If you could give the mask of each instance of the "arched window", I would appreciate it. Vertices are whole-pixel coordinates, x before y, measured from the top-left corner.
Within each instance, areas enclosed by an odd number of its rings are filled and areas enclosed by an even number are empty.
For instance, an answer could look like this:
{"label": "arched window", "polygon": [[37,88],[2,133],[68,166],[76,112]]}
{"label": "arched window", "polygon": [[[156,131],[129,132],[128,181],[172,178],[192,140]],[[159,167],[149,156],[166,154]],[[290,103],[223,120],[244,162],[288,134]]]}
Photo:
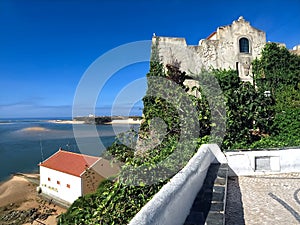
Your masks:
{"label": "arched window", "polygon": [[239,41],[239,48],[241,53],[249,53],[249,40],[246,38],[241,38]]}

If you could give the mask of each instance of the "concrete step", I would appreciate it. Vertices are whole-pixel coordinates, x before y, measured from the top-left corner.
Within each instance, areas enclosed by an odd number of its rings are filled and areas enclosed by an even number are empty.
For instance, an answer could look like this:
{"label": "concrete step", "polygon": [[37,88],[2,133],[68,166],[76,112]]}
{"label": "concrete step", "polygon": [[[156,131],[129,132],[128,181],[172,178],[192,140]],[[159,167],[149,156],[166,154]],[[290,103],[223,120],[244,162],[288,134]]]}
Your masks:
{"label": "concrete step", "polygon": [[187,218],[185,222],[185,225],[193,225],[204,224],[205,222],[205,218],[202,212],[198,212],[192,211]]}
{"label": "concrete step", "polygon": [[184,225],[218,225],[223,223],[224,213],[224,198],[226,197],[225,192],[226,192],[227,176],[228,169],[227,164],[211,164],[209,168],[204,182],[195,199],[189,215],[185,221]]}

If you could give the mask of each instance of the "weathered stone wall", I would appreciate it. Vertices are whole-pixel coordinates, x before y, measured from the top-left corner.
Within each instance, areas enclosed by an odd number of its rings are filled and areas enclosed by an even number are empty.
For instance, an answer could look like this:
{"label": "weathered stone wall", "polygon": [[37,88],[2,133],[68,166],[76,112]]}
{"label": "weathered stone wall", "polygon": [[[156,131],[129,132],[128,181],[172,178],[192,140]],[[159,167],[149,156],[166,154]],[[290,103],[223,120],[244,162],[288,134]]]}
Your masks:
{"label": "weathered stone wall", "polygon": [[[232,69],[238,69],[241,80],[252,82],[251,72],[251,63],[253,59],[260,56],[260,53],[266,42],[266,33],[251,26],[249,22],[245,21],[241,16],[237,21],[233,21],[231,25],[220,27],[211,35],[206,39],[199,40],[199,45],[195,46],[188,46],[184,38],[160,37],[153,36],[153,44],[158,37],[159,51],[163,64],[171,64],[177,61],[180,63],[180,69],[188,73],[199,73],[202,68],[207,69],[213,68]],[[242,38],[246,38],[249,42],[249,52],[241,53],[240,50],[240,45],[239,40]]]}
{"label": "weathered stone wall", "polygon": [[[252,74],[251,69],[251,63],[255,58],[260,56],[260,53],[266,42],[266,36],[264,32],[257,29],[251,26],[249,22],[240,17],[238,20],[233,22],[232,25],[221,27],[219,27],[216,33],[217,38],[220,43],[218,50],[218,63],[219,67],[224,68],[230,68],[235,69],[238,61],[238,69],[241,79],[246,81],[250,81],[253,79],[249,76]],[[239,41],[242,38],[247,38],[249,41],[249,53],[241,53]]]}
{"label": "weathered stone wall", "polygon": [[294,46],[292,50],[290,51],[295,54],[300,55],[300,45],[296,45],[298,46]]}

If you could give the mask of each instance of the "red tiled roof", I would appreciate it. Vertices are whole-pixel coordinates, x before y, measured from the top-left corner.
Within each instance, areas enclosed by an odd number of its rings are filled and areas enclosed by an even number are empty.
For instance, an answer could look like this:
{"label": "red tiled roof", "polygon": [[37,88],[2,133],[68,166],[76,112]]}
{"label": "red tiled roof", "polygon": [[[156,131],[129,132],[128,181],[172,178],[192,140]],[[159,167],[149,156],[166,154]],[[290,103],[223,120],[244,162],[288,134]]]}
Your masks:
{"label": "red tiled roof", "polygon": [[70,152],[66,151],[60,149],[60,150],[47,159],[43,162],[38,165],[41,166],[45,167],[62,172],[76,176],[80,177],[80,175],[84,172],[86,168],[91,166],[93,164],[98,160],[101,158],[97,157],[91,156]]}

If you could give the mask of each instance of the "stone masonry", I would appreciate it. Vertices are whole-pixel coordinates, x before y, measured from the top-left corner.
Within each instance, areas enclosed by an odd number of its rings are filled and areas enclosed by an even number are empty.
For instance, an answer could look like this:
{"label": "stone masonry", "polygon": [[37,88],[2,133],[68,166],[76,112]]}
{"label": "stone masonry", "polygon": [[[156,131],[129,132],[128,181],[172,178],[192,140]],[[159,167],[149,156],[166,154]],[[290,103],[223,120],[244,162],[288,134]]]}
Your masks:
{"label": "stone masonry", "polygon": [[266,42],[266,33],[253,27],[242,17],[240,17],[230,25],[218,27],[217,30],[205,39],[200,40],[198,46],[193,46],[187,45],[185,38],[163,37],[159,37],[153,36],[153,44],[158,39],[159,54],[164,65],[177,63],[180,65],[180,69],[188,73],[197,73],[204,69],[208,70],[211,68],[230,69],[236,69],[238,72],[241,80],[252,82],[251,61],[260,56],[260,53]]}

